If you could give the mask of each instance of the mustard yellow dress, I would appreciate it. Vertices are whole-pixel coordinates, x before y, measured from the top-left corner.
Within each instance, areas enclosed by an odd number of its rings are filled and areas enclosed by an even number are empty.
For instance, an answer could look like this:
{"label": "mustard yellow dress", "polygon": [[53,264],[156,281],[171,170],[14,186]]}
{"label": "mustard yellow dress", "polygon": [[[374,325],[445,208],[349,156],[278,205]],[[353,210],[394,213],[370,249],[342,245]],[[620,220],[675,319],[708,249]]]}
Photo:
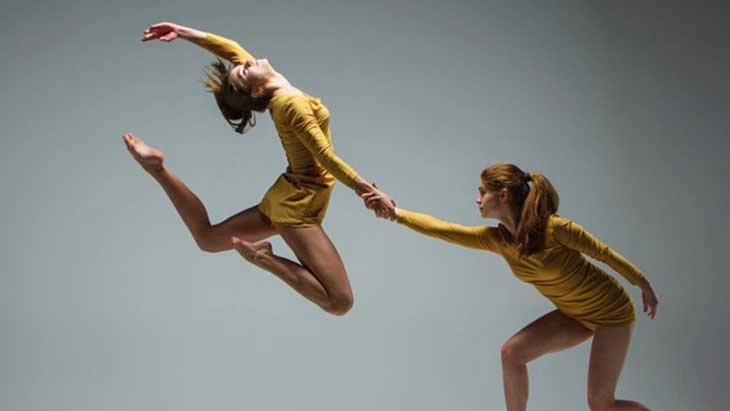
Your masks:
{"label": "mustard yellow dress", "polygon": [[495,252],[503,257],[517,278],[532,285],[562,312],[578,321],[591,331],[601,326],[615,326],[628,324],[635,320],[636,314],[631,298],[617,280],[585,259],[585,254],[607,264],[634,285],[643,277],[642,272],[619,254],[589,233],[584,228],[568,219],[555,215],[549,217],[544,251],[522,258],[514,245],[508,240],[512,237],[505,227],[477,226],[470,227],[442,221],[428,215],[399,209],[396,221],[418,232],[463,246]]}
{"label": "mustard yellow dress", "polygon": [[[272,224],[300,227],[320,225],[325,215],[336,178],[354,190],[357,173],[333,152],[332,140],[329,127],[330,113],[320,99],[307,95],[281,94],[273,97],[269,104],[269,111],[278,133],[288,161],[287,169],[268,190],[258,207],[262,214],[268,218]],[[195,40],[195,43],[216,55],[238,65],[254,58],[236,42],[208,32],[204,39]]]}

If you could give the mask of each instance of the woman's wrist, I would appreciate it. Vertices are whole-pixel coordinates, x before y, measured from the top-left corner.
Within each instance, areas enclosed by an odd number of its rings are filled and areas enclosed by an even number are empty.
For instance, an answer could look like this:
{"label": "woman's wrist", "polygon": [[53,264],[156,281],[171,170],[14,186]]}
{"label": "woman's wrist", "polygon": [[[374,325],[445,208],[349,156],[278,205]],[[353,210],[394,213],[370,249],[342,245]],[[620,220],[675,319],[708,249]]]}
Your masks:
{"label": "woman's wrist", "polygon": [[176,31],[180,37],[186,40],[198,40],[205,39],[207,35],[205,32],[188,27],[179,25],[176,27]]}
{"label": "woman's wrist", "polygon": [[359,195],[366,193],[370,193],[375,191],[375,187],[371,184],[358,175],[353,179],[354,187],[354,191]]}
{"label": "woman's wrist", "polygon": [[646,277],[642,277],[638,280],[637,285],[637,286],[643,290],[647,289],[651,289],[651,285],[649,281]]}

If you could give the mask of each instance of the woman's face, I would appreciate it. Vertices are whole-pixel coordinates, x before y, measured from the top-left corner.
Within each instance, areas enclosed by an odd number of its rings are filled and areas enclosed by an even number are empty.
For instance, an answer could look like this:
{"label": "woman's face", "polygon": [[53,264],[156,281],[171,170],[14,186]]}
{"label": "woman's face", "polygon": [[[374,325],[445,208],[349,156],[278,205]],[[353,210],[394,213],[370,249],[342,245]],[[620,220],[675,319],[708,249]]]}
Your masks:
{"label": "woman's face", "polygon": [[492,191],[488,190],[480,179],[479,189],[479,194],[476,200],[476,202],[479,208],[482,218],[492,218],[497,219],[501,217],[506,201],[507,194],[505,190]]}
{"label": "woman's face", "polygon": [[229,73],[229,80],[234,87],[240,91],[250,91],[254,93],[258,87],[264,84],[266,80],[274,71],[272,67],[267,59],[253,59],[247,61],[240,65],[234,67]]}

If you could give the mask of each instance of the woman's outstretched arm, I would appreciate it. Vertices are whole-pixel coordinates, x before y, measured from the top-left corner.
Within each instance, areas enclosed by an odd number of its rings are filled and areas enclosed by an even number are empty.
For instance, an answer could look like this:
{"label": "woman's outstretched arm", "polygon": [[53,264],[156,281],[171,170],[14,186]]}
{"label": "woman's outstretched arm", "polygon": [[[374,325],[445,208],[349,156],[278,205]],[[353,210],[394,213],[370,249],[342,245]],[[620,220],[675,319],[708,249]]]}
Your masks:
{"label": "woman's outstretched arm", "polygon": [[483,249],[496,252],[498,248],[495,236],[497,235],[496,228],[487,226],[466,226],[441,220],[432,216],[425,214],[398,208],[395,211],[397,222],[423,234],[465,247],[479,249]]}
{"label": "woman's outstretched arm", "polygon": [[[489,250],[499,254],[499,247],[497,228],[486,226],[466,226],[441,220],[429,215],[391,206],[385,206],[385,211],[381,213],[381,217],[396,221],[422,234],[462,246],[470,248]],[[372,208],[376,201],[380,200],[379,194],[369,193],[361,194],[367,208]]]}
{"label": "woman's outstretched arm", "polygon": [[156,39],[167,42],[171,42],[177,38],[182,38],[199,46],[209,51],[215,55],[238,65],[254,58],[249,52],[244,49],[236,42],[230,39],[215,34],[202,31],[192,28],[168,22],[160,22],[150,26],[144,31],[142,41],[144,42]]}

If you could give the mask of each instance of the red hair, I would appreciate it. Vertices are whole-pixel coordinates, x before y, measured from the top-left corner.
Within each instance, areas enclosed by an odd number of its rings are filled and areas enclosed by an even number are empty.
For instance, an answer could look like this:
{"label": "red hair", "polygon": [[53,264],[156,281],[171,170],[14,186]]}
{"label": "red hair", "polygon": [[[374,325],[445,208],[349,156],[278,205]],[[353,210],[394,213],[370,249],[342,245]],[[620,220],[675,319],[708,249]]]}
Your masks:
{"label": "red hair", "polygon": [[255,125],[255,119],[252,111],[264,112],[268,105],[272,96],[255,98],[250,95],[250,90],[244,91],[237,90],[230,82],[228,76],[232,67],[227,66],[224,61],[219,58],[207,67],[205,73],[207,78],[200,82],[213,93],[217,105],[223,116],[234,129],[237,132],[242,134]]}
{"label": "red hair", "polygon": [[491,191],[507,190],[510,196],[510,206],[517,218],[515,242],[521,256],[528,256],[544,249],[546,234],[547,223],[549,216],[557,212],[559,205],[559,196],[550,181],[540,173],[526,173],[515,165],[503,163],[489,166],[482,172],[481,178],[486,188]]}

